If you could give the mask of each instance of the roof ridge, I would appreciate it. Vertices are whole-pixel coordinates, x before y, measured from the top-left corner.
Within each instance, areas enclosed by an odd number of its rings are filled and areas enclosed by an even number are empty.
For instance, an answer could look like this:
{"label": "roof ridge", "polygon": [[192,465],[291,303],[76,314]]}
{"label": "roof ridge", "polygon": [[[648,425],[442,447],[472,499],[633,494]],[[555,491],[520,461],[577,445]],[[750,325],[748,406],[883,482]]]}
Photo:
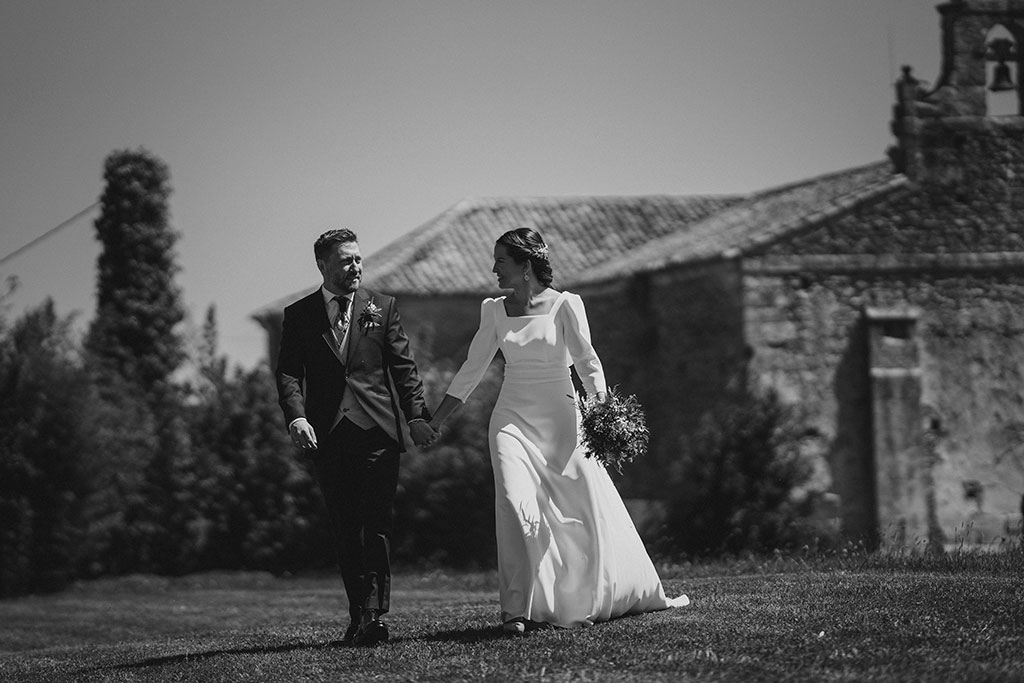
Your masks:
{"label": "roof ridge", "polygon": [[[496,196],[465,196],[367,256],[366,286],[396,293],[478,293],[492,291],[493,283],[486,268],[496,234],[521,225],[533,225],[542,231],[559,258],[560,281],[570,286],[719,257],[730,250],[746,250],[805,228],[908,181],[893,174],[888,161],[882,160],[779,185],[756,193],[643,194]],[[279,305],[280,300],[261,310]]]}
{"label": "roof ridge", "polygon": [[749,197],[752,193],[737,192],[729,193],[711,193],[678,194],[668,193],[640,194],[617,194],[595,195],[578,194],[552,195],[490,195],[468,196],[458,203],[499,202],[508,202],[513,201],[517,203],[547,201],[553,202],[571,200],[586,202],[609,200],[634,201],[640,199],[714,199],[742,197]]}
{"label": "roof ridge", "polygon": [[[456,202],[433,217],[393,239],[367,256],[366,261],[375,261],[386,252],[389,256],[388,261],[393,261],[396,253],[403,253],[417,250],[435,231],[442,230],[445,223],[443,219],[450,215],[458,213],[459,208],[468,201],[464,198]],[[376,276],[376,272],[372,275]]]}
{"label": "roof ridge", "polygon": [[899,174],[890,178],[873,183],[868,186],[851,190],[825,201],[823,209],[806,215],[799,215],[788,221],[783,221],[761,240],[756,234],[752,240],[738,248],[740,253],[749,248],[764,246],[778,239],[792,235],[796,231],[804,232],[812,230],[824,222],[858,207],[867,202],[888,194],[911,183],[906,176]]}
{"label": "roof ridge", "polygon": [[[883,160],[828,173],[807,179],[778,186],[750,195],[745,199],[696,221],[687,232],[669,234],[643,244],[629,259],[620,262],[600,265],[575,283],[591,284],[606,281],[622,276],[624,272],[649,272],[667,267],[704,261],[715,258],[740,256],[745,250],[782,237],[797,226],[810,229],[840,212],[849,210],[874,197],[905,185],[908,181],[901,173],[882,179],[870,179],[865,184],[813,203],[813,207],[801,212],[793,219],[784,219],[774,226],[770,222],[757,224],[761,231],[749,236],[728,234],[743,225],[741,216],[757,209],[758,205],[785,197],[788,193],[873,171],[880,171],[890,162]],[[717,235],[723,236],[726,244],[708,247],[707,242]],[[686,249],[688,241],[693,243],[684,256],[676,256],[679,252]]]}
{"label": "roof ridge", "polygon": [[643,212],[662,213],[658,205],[669,203],[700,214],[702,205],[708,202],[720,203],[712,212],[719,211],[725,207],[742,201],[748,196],[741,194],[709,193],[688,195],[547,195],[525,196],[466,196],[423,223],[386,244],[366,258],[372,269],[366,279],[366,284],[371,287],[388,281],[392,287],[396,279],[418,278],[402,271],[418,259],[413,258],[417,252],[427,247],[433,239],[441,237],[464,220],[472,220],[476,211],[496,213],[509,211],[517,216],[513,222],[532,226],[536,221],[532,214],[537,212],[550,213],[563,209],[573,210],[582,206],[618,210],[624,207],[637,207],[643,210],[646,205],[654,205]]}
{"label": "roof ridge", "polygon": [[[374,260],[385,252],[392,254],[397,251],[403,251],[414,247],[402,242],[424,229],[429,227],[432,223],[439,222],[440,218],[455,210],[466,199],[462,199],[450,206],[434,217],[394,239],[365,257],[365,261]],[[259,321],[268,314],[278,312],[286,305],[294,301],[306,293],[313,291],[319,285],[310,285],[294,293],[280,297],[260,307],[250,314],[250,318]],[[368,280],[372,287],[372,280],[377,277],[376,266]],[[409,240],[415,242],[415,249],[422,242],[415,240]],[[388,268],[388,264],[384,264],[383,269]],[[393,260],[393,256],[389,261]]]}
{"label": "roof ridge", "polygon": [[755,201],[776,194],[781,194],[802,187],[829,181],[839,177],[851,176],[861,172],[877,169],[892,164],[887,160],[878,160],[872,162],[849,168],[833,171],[767,188],[749,195],[749,201]]}

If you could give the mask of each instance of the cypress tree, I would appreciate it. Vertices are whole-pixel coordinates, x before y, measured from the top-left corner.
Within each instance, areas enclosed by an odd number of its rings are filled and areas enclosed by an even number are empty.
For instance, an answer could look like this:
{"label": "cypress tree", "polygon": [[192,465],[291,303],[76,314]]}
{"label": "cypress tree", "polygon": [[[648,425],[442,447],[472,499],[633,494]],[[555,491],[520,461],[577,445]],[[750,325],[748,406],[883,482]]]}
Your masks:
{"label": "cypress tree", "polygon": [[170,194],[169,170],[162,161],[144,149],[115,151],[105,161],[105,188],[100,198],[101,212],[94,225],[103,249],[98,260],[97,311],[88,334],[87,347],[99,363],[103,372],[113,372],[134,385],[150,390],[163,384],[186,357],[183,341],[175,329],[184,317],[180,291],[174,280],[178,269],[174,247],[179,235],[170,227],[167,201]]}

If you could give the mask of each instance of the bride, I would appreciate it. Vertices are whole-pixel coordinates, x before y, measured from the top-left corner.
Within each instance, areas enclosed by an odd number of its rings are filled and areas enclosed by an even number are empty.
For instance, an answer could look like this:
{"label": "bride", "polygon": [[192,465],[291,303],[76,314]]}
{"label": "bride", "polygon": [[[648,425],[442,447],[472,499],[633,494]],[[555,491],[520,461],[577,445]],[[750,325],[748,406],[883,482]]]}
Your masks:
{"label": "bride", "polygon": [[579,295],[551,289],[552,273],[547,247],[537,231],[524,227],[501,235],[494,246],[494,271],[500,288],[511,294],[482,301],[480,326],[470,345],[468,357],[452,381],[430,425],[439,433],[445,420],[467,400],[499,349],[505,358],[504,381],[489,423],[489,448],[494,475],[499,595],[504,630],[522,634],[527,628],[543,625],[575,627],[624,615],[689,605],[688,597],[667,598],[654,567],[618,493],[603,466],[585,455],[578,434],[580,419],[568,365],[574,365],[587,391],[604,401],[606,386],[602,365],[592,345],[584,305]]}

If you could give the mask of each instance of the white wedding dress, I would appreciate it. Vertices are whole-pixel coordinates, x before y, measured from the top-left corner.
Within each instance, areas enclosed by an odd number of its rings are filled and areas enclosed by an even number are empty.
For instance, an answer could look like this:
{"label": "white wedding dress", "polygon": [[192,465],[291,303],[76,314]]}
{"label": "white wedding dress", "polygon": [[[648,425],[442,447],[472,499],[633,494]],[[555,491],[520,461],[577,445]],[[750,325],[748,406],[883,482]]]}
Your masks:
{"label": "white wedding dress", "polygon": [[505,357],[504,381],[490,421],[489,443],[495,483],[499,594],[503,621],[518,617],[565,627],[585,625],[625,615],[688,605],[687,596],[667,599],[659,578],[616,488],[600,463],[585,456],[579,441],[579,415],[568,365],[573,364],[588,393],[607,390],[602,367],[592,345],[583,303],[578,295],[562,291],[548,314],[511,317],[506,314],[503,298],[483,300],[480,326],[471,343],[467,358],[446,392],[464,402],[480,381],[499,348]]}

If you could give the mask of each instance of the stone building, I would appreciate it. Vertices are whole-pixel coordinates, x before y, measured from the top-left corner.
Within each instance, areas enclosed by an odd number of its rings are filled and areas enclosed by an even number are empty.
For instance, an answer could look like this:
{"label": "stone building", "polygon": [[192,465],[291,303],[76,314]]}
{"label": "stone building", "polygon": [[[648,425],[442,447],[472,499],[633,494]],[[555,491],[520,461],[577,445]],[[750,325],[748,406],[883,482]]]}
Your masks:
{"label": "stone building", "polygon": [[[936,85],[929,89],[906,68],[897,86],[892,126],[896,140],[885,161],[743,196],[598,197],[466,200],[367,260],[367,285],[399,295],[406,324],[427,362],[457,365],[477,323],[480,298],[496,294],[490,272],[492,241],[507,229],[532,224],[550,241],[558,286],[582,294],[610,383],[637,395],[647,410],[652,436],[650,456],[621,483],[626,496],[663,497],[664,473],[678,453],[679,441],[728,390],[748,381],[775,388],[786,401],[803,407],[821,449],[821,486],[835,495],[838,520],[848,535],[900,546],[921,542],[984,543],[1020,538],[1024,485],[1024,117],[1020,43],[1024,36],[1024,0],[962,0],[941,5],[943,67]],[[277,302],[254,316],[268,329],[272,358],[283,302]]]}

